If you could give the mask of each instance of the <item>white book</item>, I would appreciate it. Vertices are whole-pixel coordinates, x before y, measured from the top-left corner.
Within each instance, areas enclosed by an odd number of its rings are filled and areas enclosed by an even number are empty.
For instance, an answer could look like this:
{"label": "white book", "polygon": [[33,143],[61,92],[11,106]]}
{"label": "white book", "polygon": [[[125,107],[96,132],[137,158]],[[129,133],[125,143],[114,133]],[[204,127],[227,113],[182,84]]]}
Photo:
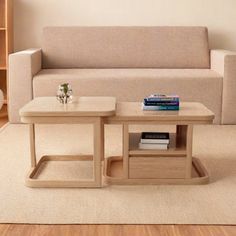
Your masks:
{"label": "white book", "polygon": [[169,144],[170,142],[170,140],[168,139],[142,139],[139,141],[143,144]]}
{"label": "white book", "polygon": [[144,144],[144,143],[149,144],[169,144],[170,140],[170,136],[168,132],[142,132],[141,134],[141,138],[140,142]]}
{"label": "white book", "polygon": [[163,150],[167,150],[168,148],[168,144],[157,144],[145,143],[141,143],[140,141],[139,146],[139,148],[142,149],[152,149]]}

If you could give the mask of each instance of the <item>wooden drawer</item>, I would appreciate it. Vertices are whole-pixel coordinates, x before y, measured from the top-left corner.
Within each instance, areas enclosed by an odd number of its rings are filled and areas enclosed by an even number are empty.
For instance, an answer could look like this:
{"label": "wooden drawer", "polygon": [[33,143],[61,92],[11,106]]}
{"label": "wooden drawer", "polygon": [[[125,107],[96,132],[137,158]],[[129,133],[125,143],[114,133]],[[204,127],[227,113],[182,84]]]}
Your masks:
{"label": "wooden drawer", "polygon": [[129,178],[139,179],[168,178],[185,178],[186,160],[186,158],[182,157],[130,157],[129,160]]}

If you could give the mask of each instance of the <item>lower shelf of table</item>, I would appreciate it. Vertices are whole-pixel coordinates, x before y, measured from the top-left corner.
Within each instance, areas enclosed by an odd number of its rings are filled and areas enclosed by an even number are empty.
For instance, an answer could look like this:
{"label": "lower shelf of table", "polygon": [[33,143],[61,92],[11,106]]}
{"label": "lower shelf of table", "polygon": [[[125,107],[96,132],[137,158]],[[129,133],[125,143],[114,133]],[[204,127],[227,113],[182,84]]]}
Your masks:
{"label": "lower shelf of table", "polygon": [[[95,179],[93,176],[93,164],[92,166],[93,160],[93,155],[79,155],[75,156],[69,155],[59,155],[51,156],[49,155],[41,157],[36,166],[32,167],[30,171],[26,177],[25,184],[27,187],[38,188],[77,188],[82,187],[84,188],[101,187],[101,179]],[[86,162],[91,164],[87,164],[92,168],[86,168],[85,172],[92,172],[91,177],[90,175],[82,178],[79,174],[80,168],[77,168],[78,162],[86,164],[84,163]],[[53,171],[46,171],[47,167],[55,163],[56,167],[54,165],[54,171],[58,173],[61,169],[58,166],[57,162],[62,162],[61,166],[63,166],[63,171],[61,172],[59,178],[56,174],[54,177]],[[67,174],[70,175],[70,179],[66,177]],[[42,173],[43,177],[39,177]],[[65,171],[64,169],[65,166]]]}
{"label": "lower shelf of table", "polygon": [[[170,179],[172,178],[165,179],[161,178],[157,179],[125,179],[123,176],[123,164],[122,157],[116,157],[110,157],[105,159],[104,168],[104,174],[103,179],[105,184],[111,185],[113,184],[126,185],[144,185],[171,184],[207,184],[209,181],[209,176],[206,170],[198,158],[193,158],[192,167],[192,178],[188,179]],[[51,178],[45,179],[39,178],[39,172],[43,170],[45,164],[61,161],[65,162],[72,161],[70,162],[85,161],[92,161],[94,157],[90,155],[84,156],[43,156],[39,161],[36,166],[32,168],[26,178],[26,186],[36,188],[34,187],[41,188],[71,188],[86,187],[90,188],[95,187],[102,187],[102,179],[86,178],[88,179],[77,179],[79,170],[80,169],[75,166],[76,171],[73,179],[67,180],[64,175],[61,179],[55,179]],[[100,164],[102,169],[102,161]]]}
{"label": "lower shelf of table", "polygon": [[207,171],[199,159],[195,158],[193,158],[192,167],[192,178],[188,179],[176,179],[178,178],[172,179],[171,178],[165,179],[161,178],[157,179],[138,179],[124,178],[123,175],[123,162],[122,157],[114,156],[113,157],[109,157],[105,159],[104,173],[104,177],[106,184],[128,185],[152,185],[163,184],[184,185],[201,184],[205,184],[209,183],[209,175]]}

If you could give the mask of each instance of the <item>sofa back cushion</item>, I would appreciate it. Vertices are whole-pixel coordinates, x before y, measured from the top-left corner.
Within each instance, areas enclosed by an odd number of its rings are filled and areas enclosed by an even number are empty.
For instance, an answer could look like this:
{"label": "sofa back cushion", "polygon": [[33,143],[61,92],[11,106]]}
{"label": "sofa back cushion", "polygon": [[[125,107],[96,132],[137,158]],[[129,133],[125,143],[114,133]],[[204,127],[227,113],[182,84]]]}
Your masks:
{"label": "sofa back cushion", "polygon": [[43,33],[43,67],[46,68],[209,68],[209,53],[207,28],[203,27],[46,27]]}

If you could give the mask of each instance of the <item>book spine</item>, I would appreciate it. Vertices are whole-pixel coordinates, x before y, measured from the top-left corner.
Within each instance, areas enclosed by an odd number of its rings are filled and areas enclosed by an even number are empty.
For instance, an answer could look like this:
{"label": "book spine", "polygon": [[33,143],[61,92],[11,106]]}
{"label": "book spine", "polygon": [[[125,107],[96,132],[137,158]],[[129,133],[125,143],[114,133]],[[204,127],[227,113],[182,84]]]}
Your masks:
{"label": "book spine", "polygon": [[165,101],[167,102],[159,101],[147,101],[145,98],[144,100],[144,105],[149,106],[149,105],[154,106],[179,106],[179,101]]}
{"label": "book spine", "polygon": [[168,149],[168,145],[166,144],[145,144],[139,143],[139,148],[142,149],[150,149],[155,150],[153,149],[160,150],[166,150]]}
{"label": "book spine", "polygon": [[146,101],[149,102],[179,102],[179,99],[160,99],[152,98],[154,99],[150,98],[146,98]]}
{"label": "book spine", "polygon": [[168,97],[146,97],[145,99],[148,101],[157,101],[158,103],[158,101],[162,102],[175,101],[179,101],[179,97],[177,96],[172,96],[174,97],[170,96]]}
{"label": "book spine", "polygon": [[161,110],[171,110],[176,111],[174,110],[179,110],[179,106],[145,106],[144,104],[143,109],[144,110],[158,110],[156,111]]}
{"label": "book spine", "polygon": [[139,141],[143,144],[169,144],[170,141],[168,140],[152,139],[142,139]]}
{"label": "book spine", "polygon": [[172,95],[157,94],[153,94],[147,97],[150,98],[179,98],[179,95],[172,94]]}

